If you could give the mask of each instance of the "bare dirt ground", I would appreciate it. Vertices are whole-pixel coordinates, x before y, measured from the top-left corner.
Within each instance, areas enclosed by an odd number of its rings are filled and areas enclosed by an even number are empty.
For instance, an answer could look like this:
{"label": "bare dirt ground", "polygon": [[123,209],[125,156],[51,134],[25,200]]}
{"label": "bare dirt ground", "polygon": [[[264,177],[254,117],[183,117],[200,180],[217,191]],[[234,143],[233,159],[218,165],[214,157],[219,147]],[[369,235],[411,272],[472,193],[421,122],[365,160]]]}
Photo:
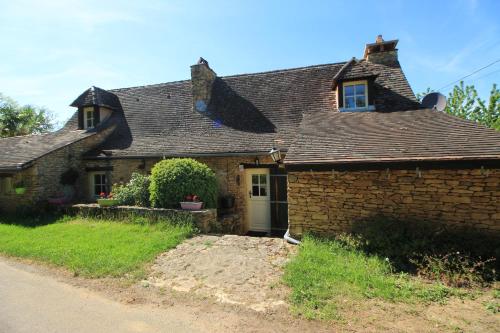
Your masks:
{"label": "bare dirt ground", "polygon": [[281,239],[275,238],[242,237],[232,235],[218,236],[204,235],[187,240],[176,248],[159,256],[152,267],[152,272],[148,280],[142,283],[150,283],[156,287],[167,287],[180,292],[192,293],[202,298],[213,297],[218,303],[238,305],[260,312],[271,312],[278,308],[286,307],[286,297],[287,291],[280,282],[283,266],[289,257],[290,252],[297,249]]}
{"label": "bare dirt ground", "polygon": [[176,248],[159,256],[151,266],[147,279],[136,281],[126,278],[87,279],[73,276],[70,272],[33,263],[26,265],[26,261],[9,261],[25,270],[53,277],[60,281],[101,295],[131,307],[144,306],[165,311],[170,316],[178,314],[182,319],[188,316],[208,332],[316,332],[500,332],[500,314],[486,310],[487,304],[497,302],[493,296],[493,289],[484,290],[474,299],[452,299],[445,304],[411,304],[393,303],[375,300],[346,300],[339,306],[341,319],[331,322],[310,321],[291,314],[287,299],[289,290],[280,281],[284,265],[297,248],[285,243],[280,239],[203,235],[187,240]]}

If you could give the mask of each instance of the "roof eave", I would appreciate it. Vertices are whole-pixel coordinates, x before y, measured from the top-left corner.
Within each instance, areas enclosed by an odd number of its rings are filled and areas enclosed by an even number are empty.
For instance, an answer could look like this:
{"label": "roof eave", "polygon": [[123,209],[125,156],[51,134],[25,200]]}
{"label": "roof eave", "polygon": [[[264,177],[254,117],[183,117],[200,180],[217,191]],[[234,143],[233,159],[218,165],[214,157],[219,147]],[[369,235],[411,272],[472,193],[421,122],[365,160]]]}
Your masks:
{"label": "roof eave", "polygon": [[345,169],[355,168],[370,169],[368,168],[380,169],[394,167],[407,167],[417,165],[438,167],[440,165],[448,167],[472,166],[477,167],[483,166],[500,168],[500,155],[485,155],[481,156],[464,156],[458,157],[454,156],[444,157],[401,158],[389,158],[357,160],[351,159],[340,160],[308,161],[283,161],[287,168],[298,170],[335,170],[336,168]]}
{"label": "roof eave", "polygon": [[30,161],[24,163],[20,163],[15,165],[9,166],[4,166],[0,167],[0,173],[6,173],[19,172],[23,170],[27,169],[32,166],[33,166],[34,162],[34,160],[30,160]]}
{"label": "roof eave", "polygon": [[[187,157],[227,157],[250,156],[257,156],[268,155],[270,151],[252,151],[248,152],[232,152],[210,153],[159,153],[144,155],[128,155],[122,156],[118,155],[100,156],[86,156],[82,158],[88,160],[92,160],[99,159],[97,160],[108,159],[134,159],[157,158],[164,158]],[[281,149],[281,152],[287,154],[287,149]]]}

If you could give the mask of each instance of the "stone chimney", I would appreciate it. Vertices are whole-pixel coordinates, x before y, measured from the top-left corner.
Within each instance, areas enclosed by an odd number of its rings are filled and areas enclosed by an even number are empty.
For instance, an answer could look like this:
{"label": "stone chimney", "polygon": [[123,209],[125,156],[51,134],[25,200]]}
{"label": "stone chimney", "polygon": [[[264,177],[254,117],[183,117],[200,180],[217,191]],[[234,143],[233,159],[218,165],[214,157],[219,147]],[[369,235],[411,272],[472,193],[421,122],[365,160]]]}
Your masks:
{"label": "stone chimney", "polygon": [[216,74],[209,66],[208,62],[204,59],[200,57],[199,61],[194,65],[191,66],[192,95],[193,95],[193,105],[195,110],[202,112],[206,111],[207,108],[210,102],[212,91],[213,84],[216,78]]}
{"label": "stone chimney", "polygon": [[390,65],[395,64],[398,60],[398,56],[396,47],[399,40],[384,41],[382,35],[378,35],[376,39],[375,43],[370,44],[366,44],[364,54],[364,59],[370,62],[379,64]]}

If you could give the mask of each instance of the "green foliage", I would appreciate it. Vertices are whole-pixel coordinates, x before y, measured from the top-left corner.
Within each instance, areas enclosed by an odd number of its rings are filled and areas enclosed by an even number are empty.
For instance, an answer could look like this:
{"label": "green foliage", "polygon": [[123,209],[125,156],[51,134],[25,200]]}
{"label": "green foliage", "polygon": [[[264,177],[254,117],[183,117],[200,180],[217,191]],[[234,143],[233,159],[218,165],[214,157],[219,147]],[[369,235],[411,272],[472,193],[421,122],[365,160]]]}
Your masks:
{"label": "green foliage", "polygon": [[390,262],[384,258],[377,256],[369,255],[355,247],[359,241],[345,235],[343,241],[322,239],[306,236],[302,241],[298,254],[286,265],[283,280],[293,290],[290,296],[294,311],[308,318],[327,319],[337,319],[342,306],[349,306],[345,300],[360,300],[370,298],[377,298],[392,301],[415,302],[421,301],[428,302],[443,302],[456,291],[438,284],[423,284],[405,274],[393,274]]}
{"label": "green foliage", "polygon": [[440,280],[449,285],[460,287],[480,286],[484,285],[486,281],[491,281],[495,279],[495,275],[494,268],[490,267],[490,263],[494,263],[496,259],[492,258],[484,260],[472,257],[469,255],[458,252],[450,252],[446,254],[439,254],[418,256],[416,259],[411,260],[417,268],[419,275],[434,280]]}
{"label": "green foliage", "polygon": [[492,298],[484,304],[487,310],[494,314],[496,314],[500,313],[500,289],[495,289],[493,292]]}
{"label": "green foliage", "polygon": [[87,219],[78,217],[68,217],[57,220],[52,224],[33,227],[26,227],[14,224],[3,224],[15,222],[10,219],[6,221],[4,217],[0,215],[0,253],[7,255],[38,260],[60,266],[64,266],[78,275],[89,277],[120,276],[126,275],[141,278],[145,272],[145,265],[150,262],[160,253],[176,246],[193,233],[192,223],[174,224],[167,220],[153,224],[145,223],[139,218],[131,223],[122,223],[112,220]]}
{"label": "green foliage", "polygon": [[448,230],[444,227],[420,221],[401,221],[382,218],[378,218],[368,221],[360,221],[354,226],[353,230],[358,241],[357,248],[371,254],[389,258],[394,268],[399,271],[415,273],[430,279],[438,280],[457,287],[483,285],[498,279],[498,264],[496,259],[499,254],[498,239],[493,236],[487,236],[471,230]]}
{"label": "green foliage", "polygon": [[120,205],[132,205],[145,207],[149,207],[150,204],[149,199],[150,195],[149,191],[150,181],[150,177],[135,172],[131,174],[131,179],[128,184],[122,185],[114,184],[113,189],[113,198],[119,200]]}
{"label": "green foliage", "polygon": [[[455,85],[452,91],[447,98],[447,105],[445,112],[459,117],[465,119],[474,121],[495,129],[500,131],[500,90],[498,89],[496,84],[493,84],[490,96],[487,102],[479,98],[477,91],[473,85],[465,85],[462,80],[459,85]],[[426,94],[427,94],[433,91],[428,87],[426,92],[417,94],[417,98],[420,102]]]}
{"label": "green foliage", "polygon": [[13,100],[0,94],[0,137],[7,137],[31,134],[38,134],[50,131],[55,126],[51,115],[48,110],[30,105],[20,106]]}
{"label": "green foliage", "polygon": [[217,182],[215,174],[208,166],[192,159],[186,158],[176,158],[163,160],[157,163],[152,169],[150,191],[150,199],[153,207],[172,208],[177,208],[179,203],[184,200],[185,196],[192,194],[197,195],[207,208],[215,208],[217,196]]}

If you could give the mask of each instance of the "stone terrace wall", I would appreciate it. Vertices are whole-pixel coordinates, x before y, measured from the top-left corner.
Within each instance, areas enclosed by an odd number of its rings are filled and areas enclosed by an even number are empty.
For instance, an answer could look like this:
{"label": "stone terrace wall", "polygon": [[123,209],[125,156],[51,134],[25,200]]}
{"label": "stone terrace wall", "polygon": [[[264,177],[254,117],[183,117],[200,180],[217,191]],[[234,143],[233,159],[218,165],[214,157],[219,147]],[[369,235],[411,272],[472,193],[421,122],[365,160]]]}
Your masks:
{"label": "stone terrace wall", "polygon": [[79,204],[71,206],[70,213],[79,214],[85,216],[97,217],[120,218],[125,218],[131,215],[142,216],[153,219],[162,218],[174,218],[186,216],[190,216],[193,222],[202,233],[207,233],[217,226],[217,213],[215,209],[207,209],[196,211],[188,211],[172,209],[150,208],[129,206],[101,207],[97,204]]}
{"label": "stone terrace wall", "polygon": [[500,233],[500,169],[485,170],[472,169],[468,170],[422,170],[419,177],[415,170],[365,171],[339,172],[290,172],[288,177],[289,219],[291,234],[297,236],[309,231],[327,234],[345,231],[349,231],[354,221],[381,215],[392,218],[433,221],[457,227],[468,227]]}

